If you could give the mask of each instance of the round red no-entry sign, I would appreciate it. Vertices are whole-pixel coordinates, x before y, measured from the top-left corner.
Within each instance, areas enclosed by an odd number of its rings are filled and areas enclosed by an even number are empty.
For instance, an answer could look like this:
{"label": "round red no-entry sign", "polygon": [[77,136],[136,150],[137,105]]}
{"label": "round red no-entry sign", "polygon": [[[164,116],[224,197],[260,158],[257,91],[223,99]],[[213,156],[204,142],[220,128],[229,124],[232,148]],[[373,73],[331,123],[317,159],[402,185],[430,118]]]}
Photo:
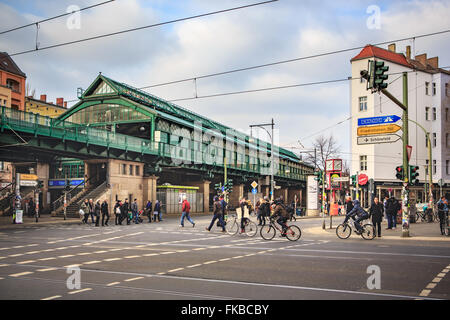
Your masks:
{"label": "round red no-entry sign", "polygon": [[366,185],[367,184],[369,179],[367,175],[365,174],[360,174],[358,178],[358,184],[362,186]]}

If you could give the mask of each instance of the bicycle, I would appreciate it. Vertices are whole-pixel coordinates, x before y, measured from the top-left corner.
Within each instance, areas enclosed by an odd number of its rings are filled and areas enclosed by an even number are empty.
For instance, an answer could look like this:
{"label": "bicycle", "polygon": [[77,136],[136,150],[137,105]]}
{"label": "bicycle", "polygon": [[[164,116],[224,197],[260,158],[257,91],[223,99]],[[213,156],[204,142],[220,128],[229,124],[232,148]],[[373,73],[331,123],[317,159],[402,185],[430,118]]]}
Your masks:
{"label": "bicycle", "polygon": [[269,225],[265,225],[260,229],[260,233],[261,237],[265,240],[272,240],[275,236],[278,230],[281,234],[285,234],[287,239],[290,241],[296,241],[300,239],[301,235],[301,230],[298,226],[292,225],[288,226],[285,233],[283,231],[275,222],[274,218],[270,217],[270,221]]}
{"label": "bicycle", "polygon": [[450,231],[449,218],[448,213],[445,218],[443,219],[445,219],[444,224],[444,233],[446,237],[450,236]]}
{"label": "bicycle", "polygon": [[421,218],[421,222],[433,222],[433,214],[429,214],[425,211],[418,211],[420,210],[416,211],[415,219],[417,223]]}
{"label": "bicycle", "polygon": [[[238,222],[237,215],[232,215],[231,218],[227,217],[225,228],[228,234],[233,236],[237,234],[240,229],[240,223]],[[248,218],[243,218],[245,219],[244,224],[244,232],[247,236],[252,237],[254,237],[257,233],[258,228],[257,227],[256,223],[255,223]]]}
{"label": "bicycle", "polygon": [[[344,240],[349,238],[351,234],[353,229],[349,221],[346,222],[341,224],[337,227],[336,232],[336,233],[339,238]],[[372,224],[368,224],[362,225],[361,221],[360,224],[362,226],[363,230],[363,232],[359,234],[361,235],[363,239],[368,240],[373,240],[375,237],[375,230],[373,225]]]}

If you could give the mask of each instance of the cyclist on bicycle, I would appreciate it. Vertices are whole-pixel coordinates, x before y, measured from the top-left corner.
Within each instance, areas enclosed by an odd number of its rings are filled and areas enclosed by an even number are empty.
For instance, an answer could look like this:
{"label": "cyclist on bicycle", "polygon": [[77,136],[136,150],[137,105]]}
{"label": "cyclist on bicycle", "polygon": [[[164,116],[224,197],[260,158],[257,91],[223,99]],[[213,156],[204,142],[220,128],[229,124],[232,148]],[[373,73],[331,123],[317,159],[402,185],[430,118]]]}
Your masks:
{"label": "cyclist on bicycle", "polygon": [[277,217],[277,222],[282,228],[282,237],[286,237],[286,231],[288,227],[286,223],[290,216],[288,212],[280,199],[276,199],[278,200],[275,200],[275,207],[274,212],[271,218],[276,219]]}
{"label": "cyclist on bicycle", "polygon": [[245,217],[245,209],[246,207],[249,211],[248,204],[245,197],[243,198],[242,198],[240,202],[241,214],[241,233],[245,233],[245,224],[249,218]]}
{"label": "cyclist on bicycle", "polygon": [[350,212],[348,212],[344,221],[344,225],[351,217],[354,221],[354,224],[357,231],[355,232],[360,235],[363,231],[363,229],[360,223],[360,222],[364,220],[369,219],[369,215],[361,206],[359,200],[354,200],[353,203],[354,207],[353,208]]}

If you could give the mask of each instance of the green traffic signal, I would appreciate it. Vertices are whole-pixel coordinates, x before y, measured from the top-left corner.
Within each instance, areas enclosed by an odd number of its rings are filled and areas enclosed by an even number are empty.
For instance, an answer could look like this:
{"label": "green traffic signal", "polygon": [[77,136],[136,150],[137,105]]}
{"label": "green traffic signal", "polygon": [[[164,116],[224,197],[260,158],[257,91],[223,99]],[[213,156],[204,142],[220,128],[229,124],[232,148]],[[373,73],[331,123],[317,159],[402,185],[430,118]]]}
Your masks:
{"label": "green traffic signal", "polygon": [[376,61],[375,64],[374,86],[374,89],[381,91],[382,89],[386,89],[389,85],[384,81],[388,80],[388,75],[384,73],[389,72],[389,67],[384,65],[386,64],[385,63],[381,61]]}
{"label": "green traffic signal", "polygon": [[410,166],[409,170],[410,174],[410,184],[415,185],[417,185],[419,182],[418,175],[419,177],[419,167],[417,166]]}
{"label": "green traffic signal", "polygon": [[356,186],[357,182],[357,175],[353,175],[352,177],[351,175],[351,184],[352,186]]}

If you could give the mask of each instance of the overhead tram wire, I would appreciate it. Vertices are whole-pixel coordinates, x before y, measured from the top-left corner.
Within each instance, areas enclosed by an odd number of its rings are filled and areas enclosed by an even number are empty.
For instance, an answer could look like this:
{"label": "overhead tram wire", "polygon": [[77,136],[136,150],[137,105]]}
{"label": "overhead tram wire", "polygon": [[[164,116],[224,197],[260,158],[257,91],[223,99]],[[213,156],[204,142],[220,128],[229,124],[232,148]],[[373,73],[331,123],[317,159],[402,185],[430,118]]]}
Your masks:
{"label": "overhead tram wire", "polygon": [[[220,72],[188,78],[177,80],[141,87],[139,89],[143,90],[156,87],[163,86],[201,79],[229,74],[239,72],[247,71],[266,67],[289,63],[332,55],[353,51],[360,50],[366,47],[364,46],[360,46],[358,47],[350,48],[323,53],[307,56],[285,60],[242,68],[234,69],[227,71]],[[414,39],[422,38],[432,36],[448,33],[450,33],[450,29],[442,30],[442,31],[414,36],[409,37],[400,39],[381,42],[372,45],[377,46]]]}
{"label": "overhead tram wire", "polygon": [[280,0],[270,0],[268,1],[260,2],[242,6],[221,10],[211,12],[178,19],[168,21],[144,26],[120,31],[86,38],[43,47],[25,51],[10,54],[11,57],[14,56],[55,48],[70,45],[99,39],[118,35],[127,33],[146,29],[175,23],[204,17],[234,11],[262,5],[279,1]]}
{"label": "overhead tram wire", "polygon": [[0,32],[0,35],[4,34],[18,30],[28,27],[37,25],[42,23],[60,18],[65,16],[70,15],[76,12],[79,12],[103,5],[116,1],[117,0],[107,0],[109,1],[102,2],[97,4],[82,8],[79,10],[72,12],[62,14],[52,17],[48,18],[35,22],[18,27],[3,31]]}

